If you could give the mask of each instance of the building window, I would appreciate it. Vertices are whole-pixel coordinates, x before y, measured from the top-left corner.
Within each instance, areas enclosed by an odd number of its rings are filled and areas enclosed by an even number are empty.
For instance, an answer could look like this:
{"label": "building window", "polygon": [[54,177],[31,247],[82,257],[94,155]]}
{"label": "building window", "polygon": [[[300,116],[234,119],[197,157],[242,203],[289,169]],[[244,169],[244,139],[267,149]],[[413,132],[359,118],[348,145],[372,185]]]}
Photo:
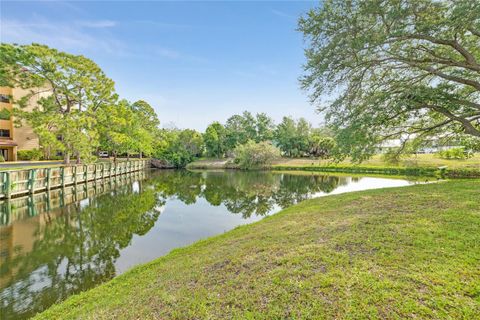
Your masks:
{"label": "building window", "polygon": [[8,109],[4,108],[1,110],[0,111],[0,120],[10,120],[11,114],[11,113]]}
{"label": "building window", "polygon": [[9,138],[10,136],[10,130],[4,129],[0,129],[0,137],[5,137]]}
{"label": "building window", "polygon": [[0,94],[0,102],[6,103],[10,103],[10,96],[5,94]]}

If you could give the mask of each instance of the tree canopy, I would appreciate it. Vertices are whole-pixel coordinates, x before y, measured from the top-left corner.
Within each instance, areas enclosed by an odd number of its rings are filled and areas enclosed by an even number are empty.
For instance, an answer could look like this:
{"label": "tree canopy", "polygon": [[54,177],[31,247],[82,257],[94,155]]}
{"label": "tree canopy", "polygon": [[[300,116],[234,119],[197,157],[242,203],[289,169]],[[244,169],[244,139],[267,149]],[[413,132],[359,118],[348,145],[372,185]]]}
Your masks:
{"label": "tree canopy", "polygon": [[480,1],[430,0],[401,1],[395,0],[325,0],[320,7],[313,9],[300,19],[299,28],[307,41],[305,73],[301,81],[304,88],[310,92],[312,100],[325,115],[328,124],[333,128],[339,144],[339,151],[344,155],[352,155],[354,159],[361,160],[372,154],[379,142],[388,139],[399,139],[404,142],[438,134],[461,135],[480,136]]}
{"label": "tree canopy", "polygon": [[306,119],[302,118],[296,120],[291,117],[284,117],[281,123],[277,127],[274,134],[275,141],[278,146],[286,156],[293,157],[306,156],[309,151],[309,140],[311,132],[311,124]]}
{"label": "tree canopy", "polygon": [[[2,78],[1,82],[10,86],[28,89],[28,93],[15,102],[19,107],[14,114],[20,119],[28,122],[39,137],[40,141],[57,148],[64,153],[67,164],[71,155],[75,155],[78,159],[91,156],[92,148],[96,147],[98,139],[98,133],[96,129],[96,113],[102,108],[115,101],[114,84],[93,61],[82,56],[73,55],[56,50],[43,45],[34,44],[30,45],[19,45],[1,44],[0,50],[1,56],[0,70]],[[25,108],[32,99],[38,99],[32,111],[26,112]]]}
{"label": "tree canopy", "polygon": [[[238,151],[253,150],[253,146],[267,147],[272,145],[281,150],[282,155],[289,157],[301,157],[310,156],[326,158],[331,156],[336,145],[332,138],[332,132],[324,128],[313,128],[311,124],[304,118],[295,119],[292,117],[283,117],[282,122],[277,125],[272,118],[264,113],[258,113],[254,116],[250,112],[246,111],[241,114],[237,114],[229,117],[224,125],[218,122],[215,122],[208,126],[203,136],[207,156],[221,157],[225,156],[229,157],[233,156],[238,158]],[[245,149],[246,144],[249,148]]]}
{"label": "tree canopy", "polygon": [[[154,141],[159,125],[159,120],[153,108],[143,100],[131,103],[126,100],[119,100],[114,88],[114,84],[93,61],[85,57],[66,53],[39,44],[21,45],[1,44],[0,72],[2,85],[25,89],[25,94],[14,101],[16,107],[14,113],[19,126],[25,123],[31,126],[38,137],[47,159],[55,152],[63,152],[64,162],[69,163],[71,155],[76,157],[77,161],[94,159],[93,152],[99,149],[110,152],[115,156],[119,154],[139,154],[152,155]],[[34,107],[31,111],[27,106]]]}
{"label": "tree canopy", "polygon": [[154,157],[158,159],[163,160],[168,164],[174,167],[183,167],[196,158],[201,156],[203,154],[204,144],[202,135],[197,131],[190,129],[181,130],[175,129],[170,130],[166,129],[163,129],[158,132],[154,153]]}
{"label": "tree canopy", "polygon": [[273,131],[275,126],[272,118],[264,113],[257,113],[254,117],[249,111],[245,111],[240,115],[234,115],[227,119],[225,126],[226,132],[226,147],[228,151],[234,150],[237,146],[245,144],[250,140],[254,140],[255,142],[270,141],[273,137]]}
{"label": "tree canopy", "polygon": [[227,144],[226,143],[226,129],[220,122],[214,122],[208,126],[203,136],[207,153],[209,156],[213,156],[218,158],[224,156],[226,149]]}

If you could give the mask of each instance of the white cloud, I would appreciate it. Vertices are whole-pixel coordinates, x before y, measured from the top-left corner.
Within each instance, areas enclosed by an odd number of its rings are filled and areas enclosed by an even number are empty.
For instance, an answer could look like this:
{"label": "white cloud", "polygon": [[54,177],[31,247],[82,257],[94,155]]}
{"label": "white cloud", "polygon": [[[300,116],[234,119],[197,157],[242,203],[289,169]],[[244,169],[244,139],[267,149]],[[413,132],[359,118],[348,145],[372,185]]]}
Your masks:
{"label": "white cloud", "polygon": [[85,20],[81,21],[76,21],[76,23],[78,26],[90,28],[108,28],[113,27],[117,25],[117,22],[110,20],[100,20],[92,21]]}
{"label": "white cloud", "polygon": [[298,18],[295,16],[284,12],[276,9],[271,9],[271,13],[272,13],[277,16],[285,18],[294,19]]}
{"label": "white cloud", "polygon": [[124,52],[126,47],[119,41],[114,38],[108,33],[102,33],[97,30],[94,32],[89,32],[84,28],[105,28],[113,23],[110,21],[92,21],[80,23],[54,22],[38,16],[27,21],[11,19],[0,19],[0,25],[1,29],[0,34],[2,42],[6,42],[24,44],[29,44],[33,42],[45,44],[62,50],[75,52],[82,51],[102,51],[111,54],[120,54]]}
{"label": "white cloud", "polygon": [[270,66],[265,64],[261,64],[259,65],[255,65],[245,66],[241,69],[232,70],[232,73],[237,76],[248,78],[261,78],[277,76],[278,75],[278,71],[272,66]]}
{"label": "white cloud", "polygon": [[180,58],[181,54],[177,51],[171,49],[165,48],[157,48],[157,50],[155,50],[156,54],[161,55],[159,56],[165,57],[171,59],[176,59]]}
{"label": "white cloud", "polygon": [[169,29],[186,30],[196,28],[198,29],[198,26],[194,26],[186,24],[170,23],[163,22],[159,21],[147,20],[134,20],[129,22],[129,23],[136,24],[140,24],[147,25],[151,27],[154,27],[164,29]]}
{"label": "white cloud", "polygon": [[189,54],[181,52],[180,51],[169,48],[157,46],[155,46],[152,51],[153,54],[156,55],[170,59],[175,60],[180,60],[189,62],[200,63],[209,63],[208,59],[194,55]]}

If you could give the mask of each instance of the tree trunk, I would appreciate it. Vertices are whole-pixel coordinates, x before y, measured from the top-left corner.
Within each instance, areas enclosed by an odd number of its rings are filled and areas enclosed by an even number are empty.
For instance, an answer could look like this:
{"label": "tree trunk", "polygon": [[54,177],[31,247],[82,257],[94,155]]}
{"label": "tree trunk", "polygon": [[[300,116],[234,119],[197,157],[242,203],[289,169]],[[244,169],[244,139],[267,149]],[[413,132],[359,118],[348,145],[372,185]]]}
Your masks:
{"label": "tree trunk", "polygon": [[64,155],[64,164],[68,164],[66,165],[70,164],[70,156],[69,152],[65,152]]}
{"label": "tree trunk", "polygon": [[113,162],[116,163],[117,161],[117,152],[115,151],[113,151]]}
{"label": "tree trunk", "polygon": [[79,152],[77,152],[79,151],[75,152],[76,156],[76,164],[80,164],[81,162],[81,160]]}
{"label": "tree trunk", "polygon": [[128,152],[127,155],[127,161],[129,161],[130,154]]}
{"label": "tree trunk", "polygon": [[49,146],[48,146],[44,148],[44,160],[50,160],[51,155],[50,148]]}
{"label": "tree trunk", "polygon": [[142,158],[142,152],[140,150],[139,157],[141,160]]}

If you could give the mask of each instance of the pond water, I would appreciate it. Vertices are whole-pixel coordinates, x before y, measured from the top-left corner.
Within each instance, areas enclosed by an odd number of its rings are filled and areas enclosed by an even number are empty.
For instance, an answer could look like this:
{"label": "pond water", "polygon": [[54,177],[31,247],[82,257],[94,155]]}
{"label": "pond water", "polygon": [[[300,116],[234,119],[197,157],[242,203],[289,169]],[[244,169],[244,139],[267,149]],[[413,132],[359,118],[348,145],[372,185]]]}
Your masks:
{"label": "pond water", "polygon": [[0,311],[1,319],[21,319],[30,317],[73,294],[89,289],[122,273],[134,266],[166,254],[173,249],[190,244],[200,239],[222,233],[242,224],[250,223],[306,199],[332,194],[383,187],[404,186],[415,182],[399,179],[337,176],[295,172],[289,173],[225,171],[194,172],[183,170],[173,171],[146,171],[41,194],[0,203],[0,296],[1,300]]}

